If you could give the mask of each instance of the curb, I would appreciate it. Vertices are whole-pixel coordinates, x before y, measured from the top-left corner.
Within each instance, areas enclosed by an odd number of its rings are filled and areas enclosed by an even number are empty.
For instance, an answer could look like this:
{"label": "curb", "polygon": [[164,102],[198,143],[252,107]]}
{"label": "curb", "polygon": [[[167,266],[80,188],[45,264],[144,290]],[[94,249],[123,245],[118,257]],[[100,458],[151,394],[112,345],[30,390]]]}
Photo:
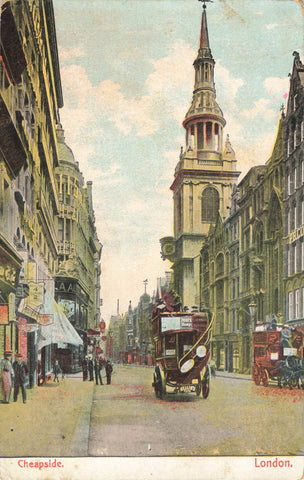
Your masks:
{"label": "curb", "polygon": [[73,457],[88,457],[89,445],[90,426],[92,405],[93,401],[94,393],[94,387],[95,383],[91,382],[92,384],[91,392],[86,403],[85,409],[83,413],[75,426],[74,435],[73,447],[70,454]]}

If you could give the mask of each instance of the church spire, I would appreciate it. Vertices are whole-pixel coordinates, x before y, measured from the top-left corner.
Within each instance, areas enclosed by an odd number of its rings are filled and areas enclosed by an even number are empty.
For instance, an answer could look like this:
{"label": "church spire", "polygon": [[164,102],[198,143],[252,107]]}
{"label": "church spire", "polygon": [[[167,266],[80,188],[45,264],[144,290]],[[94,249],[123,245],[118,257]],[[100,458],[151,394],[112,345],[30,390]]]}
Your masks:
{"label": "church spire", "polygon": [[206,6],[204,2],[203,9],[201,23],[200,42],[199,46],[199,50],[203,50],[205,54],[209,54],[212,59],[212,57],[209,43],[209,39],[207,23]]}
{"label": "church spire", "polygon": [[201,25],[198,54],[194,62],[195,78],[192,103],[182,124],[186,130],[186,150],[200,151],[205,150],[214,151],[218,153],[222,152],[223,142],[223,129],[226,123],[222,111],[216,101],[216,93],[214,79],[214,70],[215,62],[212,55],[210,46],[207,20],[206,7],[205,3],[209,0],[198,0],[203,2],[203,8],[201,20]]}

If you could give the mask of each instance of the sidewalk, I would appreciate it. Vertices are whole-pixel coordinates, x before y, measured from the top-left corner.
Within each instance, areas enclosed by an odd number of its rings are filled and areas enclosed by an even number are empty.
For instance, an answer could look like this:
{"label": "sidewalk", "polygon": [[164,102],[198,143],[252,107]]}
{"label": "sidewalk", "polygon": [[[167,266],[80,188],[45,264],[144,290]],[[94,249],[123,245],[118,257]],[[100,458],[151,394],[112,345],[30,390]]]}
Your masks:
{"label": "sidewalk", "polygon": [[225,371],[220,371],[216,370],[216,377],[224,377],[241,380],[248,380],[253,381],[252,378],[252,376],[248,374],[245,374],[233,373]]}
{"label": "sidewalk", "polygon": [[6,404],[0,403],[0,457],[54,456],[86,456],[88,451],[88,441],[91,409],[94,389],[94,382],[83,382],[81,374],[69,375],[58,383],[49,382],[42,386],[27,390],[27,403],[23,405],[21,391],[17,401]]}

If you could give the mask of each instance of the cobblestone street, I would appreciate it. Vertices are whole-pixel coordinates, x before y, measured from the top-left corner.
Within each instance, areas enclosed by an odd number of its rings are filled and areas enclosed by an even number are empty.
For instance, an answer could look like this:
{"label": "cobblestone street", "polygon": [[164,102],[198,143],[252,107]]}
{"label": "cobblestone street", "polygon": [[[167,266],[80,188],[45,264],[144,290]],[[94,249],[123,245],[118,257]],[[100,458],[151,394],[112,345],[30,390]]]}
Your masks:
{"label": "cobblestone street", "polygon": [[248,376],[231,375],[219,372],[216,378],[212,381],[210,394],[207,401],[192,394],[168,395],[165,400],[156,399],[151,385],[153,368],[116,365],[114,369],[112,385],[97,386],[92,382],[83,382],[80,373],[66,378],[58,384],[52,382],[28,391],[28,402],[24,405],[19,397],[18,403],[0,404],[1,423],[0,428],[0,448],[2,457],[46,456],[50,457],[109,456],[157,456],[260,455],[298,455],[303,445],[303,407],[304,391],[280,389],[273,385],[266,388],[255,386]]}
{"label": "cobblestone street", "polygon": [[37,387],[33,390],[27,390],[27,403],[23,405],[20,393],[17,403],[0,404],[0,455],[17,457],[32,456],[83,456],[87,455],[90,414],[94,388],[93,382],[82,382],[81,374],[75,374],[58,383],[50,382],[41,387]]}

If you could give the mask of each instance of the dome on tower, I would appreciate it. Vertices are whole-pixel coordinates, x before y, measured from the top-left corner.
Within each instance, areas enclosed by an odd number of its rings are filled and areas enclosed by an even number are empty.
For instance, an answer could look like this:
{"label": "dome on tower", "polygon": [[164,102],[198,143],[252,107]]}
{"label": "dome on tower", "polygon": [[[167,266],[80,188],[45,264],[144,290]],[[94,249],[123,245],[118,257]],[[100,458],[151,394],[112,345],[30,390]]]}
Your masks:
{"label": "dome on tower", "polygon": [[60,162],[69,162],[73,164],[76,164],[75,160],[74,155],[71,149],[65,142],[64,132],[62,127],[59,123],[56,127],[57,140],[58,144],[58,150]]}

